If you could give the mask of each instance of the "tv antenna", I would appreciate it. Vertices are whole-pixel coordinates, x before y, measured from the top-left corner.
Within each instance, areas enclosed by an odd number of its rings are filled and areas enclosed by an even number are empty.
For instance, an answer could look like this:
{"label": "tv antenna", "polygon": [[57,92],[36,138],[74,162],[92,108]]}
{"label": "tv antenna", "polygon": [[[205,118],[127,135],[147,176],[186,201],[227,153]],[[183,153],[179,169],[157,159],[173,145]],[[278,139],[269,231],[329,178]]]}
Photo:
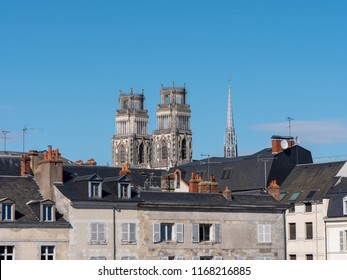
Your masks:
{"label": "tv antenna", "polygon": [[4,130],[2,131],[1,132],[2,135],[1,138],[4,139],[4,151],[6,151],[6,143],[7,139],[11,139],[7,137],[7,134],[11,133],[11,131],[6,131]]}
{"label": "tv antenna", "polygon": [[288,122],[289,136],[291,136],[291,124],[294,119],[288,116],[287,119]]}
{"label": "tv antenna", "polygon": [[36,131],[38,130],[42,131],[44,129],[40,128],[28,128],[26,124],[22,130],[23,136],[23,154],[25,151],[25,135],[27,134],[28,130],[32,131]]}
{"label": "tv antenna", "polygon": [[208,170],[207,180],[210,180],[210,167],[209,169],[210,163],[219,163],[217,162],[210,162],[210,157],[213,156],[221,156],[219,155],[203,154],[201,154],[201,157],[207,157],[207,170],[208,168],[207,172]]}

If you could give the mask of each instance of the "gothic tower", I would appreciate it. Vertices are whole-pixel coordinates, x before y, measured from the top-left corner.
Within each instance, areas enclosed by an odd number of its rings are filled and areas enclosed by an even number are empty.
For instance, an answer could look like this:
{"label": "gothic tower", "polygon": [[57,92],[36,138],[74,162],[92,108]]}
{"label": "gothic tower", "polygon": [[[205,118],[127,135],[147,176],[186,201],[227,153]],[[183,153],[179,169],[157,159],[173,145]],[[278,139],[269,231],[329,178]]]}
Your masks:
{"label": "gothic tower", "polygon": [[144,107],[144,91],[140,94],[134,94],[133,90],[131,89],[129,94],[124,94],[120,91],[119,104],[119,108],[116,112],[116,133],[113,137],[112,146],[112,160],[113,166],[121,167],[126,162],[135,167],[149,167],[151,159],[151,139],[148,133],[148,111]]}
{"label": "gothic tower", "polygon": [[190,118],[191,114],[190,105],[186,103],[186,99],[187,93],[185,85],[182,87],[175,87],[174,82],[172,87],[161,87],[160,95],[161,99],[156,111],[157,123],[157,129],[153,133],[152,139],[153,139],[152,153],[153,157],[152,164],[152,168],[169,168],[173,166],[180,165],[192,161],[192,132],[190,128]]}
{"label": "gothic tower", "polygon": [[232,108],[232,104],[231,91],[230,82],[229,80],[228,93],[228,103],[227,122],[224,145],[224,157],[229,158],[236,157],[238,156],[237,151],[237,147],[235,131],[233,119]]}

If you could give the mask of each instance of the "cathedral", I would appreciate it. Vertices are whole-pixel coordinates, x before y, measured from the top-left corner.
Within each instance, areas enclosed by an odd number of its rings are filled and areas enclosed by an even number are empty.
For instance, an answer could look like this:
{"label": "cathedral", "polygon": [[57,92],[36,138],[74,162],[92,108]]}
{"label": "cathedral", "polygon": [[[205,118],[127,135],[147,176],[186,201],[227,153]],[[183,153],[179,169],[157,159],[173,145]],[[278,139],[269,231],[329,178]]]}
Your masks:
{"label": "cathedral", "polygon": [[173,82],[172,87],[166,87],[162,86],[160,92],[160,102],[157,106],[156,112],[157,124],[157,129],[151,134],[148,133],[148,125],[149,119],[148,112],[144,105],[145,96],[143,89],[141,93],[134,93],[132,89],[127,93],[120,92],[119,101],[119,108],[116,112],[115,120],[116,124],[116,132],[112,140],[112,160],[113,166],[120,167],[127,162],[133,167],[166,169],[192,161],[192,132],[190,126],[190,120],[191,114],[190,105],[186,103],[187,92],[185,84],[183,87],[176,87]]}

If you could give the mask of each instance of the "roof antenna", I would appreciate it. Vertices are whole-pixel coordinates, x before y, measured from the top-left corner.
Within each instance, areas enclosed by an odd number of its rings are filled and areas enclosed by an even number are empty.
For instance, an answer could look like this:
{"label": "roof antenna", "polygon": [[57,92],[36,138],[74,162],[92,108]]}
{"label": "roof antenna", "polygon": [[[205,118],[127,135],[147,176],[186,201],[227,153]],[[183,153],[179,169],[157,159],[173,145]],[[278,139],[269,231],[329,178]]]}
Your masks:
{"label": "roof antenna", "polygon": [[291,123],[294,119],[288,116],[287,118],[288,122],[289,136],[291,136]]}

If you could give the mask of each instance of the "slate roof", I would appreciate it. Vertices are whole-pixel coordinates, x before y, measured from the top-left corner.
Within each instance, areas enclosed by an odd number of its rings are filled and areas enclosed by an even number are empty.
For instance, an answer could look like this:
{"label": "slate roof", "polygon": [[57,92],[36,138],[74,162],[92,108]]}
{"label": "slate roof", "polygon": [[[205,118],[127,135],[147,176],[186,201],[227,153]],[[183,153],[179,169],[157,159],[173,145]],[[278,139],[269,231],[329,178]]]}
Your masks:
{"label": "slate roof", "polygon": [[343,198],[347,196],[347,178],[341,178],[341,182],[332,188],[331,188],[329,192],[327,193],[326,198],[329,198],[329,204],[327,214],[327,218],[346,217],[347,219],[347,215],[343,215]]}
{"label": "slate roof", "polygon": [[56,212],[56,222],[41,222],[38,212],[30,205],[28,205],[28,202],[33,201],[43,201],[44,199],[40,194],[38,186],[32,177],[22,177],[4,176],[0,176],[0,199],[7,198],[15,202],[15,221],[11,221],[7,222],[3,221],[0,222],[0,227],[14,227],[21,226],[30,225],[34,227],[53,227],[62,226],[69,227],[70,225],[64,219],[60,213]]}
{"label": "slate roof", "polygon": [[[64,184],[69,184],[69,182],[79,176],[89,176],[95,174],[103,179],[113,177],[118,177],[121,170],[121,168],[115,167],[102,166],[92,165],[63,165],[63,176]],[[132,184],[136,187],[144,187],[150,185],[160,188],[161,184],[161,177],[164,171],[156,169],[148,169],[130,168]],[[151,176],[151,184],[149,184],[149,179]]]}
{"label": "slate roof", "polygon": [[208,173],[215,176],[216,181],[219,183],[221,192],[228,186],[231,191],[259,190],[265,188],[265,163],[266,165],[266,181],[268,186],[271,180],[276,180],[280,185],[294,168],[297,163],[312,163],[312,157],[309,151],[297,145],[276,154],[272,154],[271,148],[262,150],[252,155],[244,156],[233,158],[213,157],[199,161],[196,161],[173,168],[168,172],[173,173],[176,169],[180,169],[182,173],[182,178],[188,185],[192,173],[199,173],[203,180],[209,180]]}
{"label": "slate roof", "polygon": [[[294,202],[317,201],[321,201],[333,186],[339,181],[339,177],[335,177],[346,162],[342,161],[340,162],[335,162],[315,164],[308,164],[300,165],[296,166],[284,182],[280,186],[280,193],[287,193],[281,201],[286,202]],[[298,197],[294,199],[291,199],[292,195],[296,192],[298,193]]]}
{"label": "slate roof", "polygon": [[21,156],[8,154],[9,155],[0,155],[0,175],[9,176],[20,176],[21,170],[21,166],[20,159],[21,161]]}

